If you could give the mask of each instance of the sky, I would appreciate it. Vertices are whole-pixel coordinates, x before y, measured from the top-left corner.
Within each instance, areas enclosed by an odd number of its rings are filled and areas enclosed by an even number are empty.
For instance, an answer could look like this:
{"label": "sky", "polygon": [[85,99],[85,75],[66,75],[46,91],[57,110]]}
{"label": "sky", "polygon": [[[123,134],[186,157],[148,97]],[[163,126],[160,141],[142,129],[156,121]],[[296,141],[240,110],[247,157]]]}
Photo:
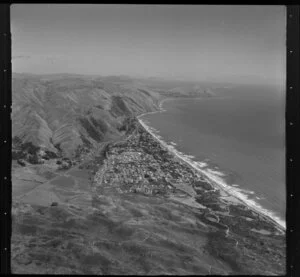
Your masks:
{"label": "sky", "polygon": [[286,8],[282,6],[251,6],[179,5],[131,5],[35,4],[13,4],[11,8],[12,64],[13,72],[45,74],[54,73],[66,73],[108,75],[128,75],[134,77],[149,77],[174,78],[188,80],[221,80],[233,78],[259,78],[276,81],[285,79]]}

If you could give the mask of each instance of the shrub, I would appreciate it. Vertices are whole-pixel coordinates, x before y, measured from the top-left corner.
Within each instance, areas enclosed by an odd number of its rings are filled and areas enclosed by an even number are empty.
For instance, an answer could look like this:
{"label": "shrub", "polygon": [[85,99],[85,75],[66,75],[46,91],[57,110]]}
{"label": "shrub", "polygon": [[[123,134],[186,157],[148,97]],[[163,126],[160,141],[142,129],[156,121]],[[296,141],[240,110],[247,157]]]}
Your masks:
{"label": "shrub", "polygon": [[12,152],[12,160],[15,160],[22,159],[26,158],[26,154],[22,151],[14,150]]}
{"label": "shrub", "polygon": [[46,155],[45,156],[50,159],[53,159],[58,157],[57,154],[51,151],[46,150],[45,153]]}
{"label": "shrub", "polygon": [[21,160],[17,160],[17,163],[22,166],[25,166],[27,164],[25,162]]}
{"label": "shrub", "polygon": [[38,159],[37,155],[29,155],[28,160],[29,163],[34,164],[38,164],[39,163],[39,159]]}
{"label": "shrub", "polygon": [[28,152],[31,155],[36,155],[37,153],[40,149],[40,147],[34,145],[30,142],[25,142],[27,143],[23,143],[21,147],[21,150]]}

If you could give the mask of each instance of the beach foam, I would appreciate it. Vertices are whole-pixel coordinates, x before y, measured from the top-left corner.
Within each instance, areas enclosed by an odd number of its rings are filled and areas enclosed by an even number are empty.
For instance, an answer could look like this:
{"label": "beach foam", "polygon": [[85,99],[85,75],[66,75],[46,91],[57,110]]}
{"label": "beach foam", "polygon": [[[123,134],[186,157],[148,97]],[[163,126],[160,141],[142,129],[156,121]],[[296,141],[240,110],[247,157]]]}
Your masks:
{"label": "beach foam", "polygon": [[211,169],[207,169],[208,172],[215,175],[223,177],[221,176],[225,176],[225,174],[219,171]]}
{"label": "beach foam", "polygon": [[237,185],[232,186],[226,183],[224,179],[225,174],[219,171],[207,168],[208,164],[204,162],[194,161],[187,155],[175,149],[173,145],[168,144],[163,140],[161,136],[155,134],[154,128],[150,127],[141,119],[139,118],[143,115],[137,117],[141,125],[157,140],[166,148],[176,156],[191,166],[195,169],[201,174],[206,177],[211,184],[216,186],[219,188],[225,190],[229,194],[242,201],[246,205],[261,214],[268,217],[274,221],[284,229],[286,229],[286,224],[284,220],[283,220],[273,212],[264,208],[258,203],[254,199],[250,199],[249,195],[254,193],[253,191],[249,191],[236,187]]}
{"label": "beach foam", "polygon": [[203,162],[197,162],[197,166],[201,168],[207,167],[209,165],[207,163]]}

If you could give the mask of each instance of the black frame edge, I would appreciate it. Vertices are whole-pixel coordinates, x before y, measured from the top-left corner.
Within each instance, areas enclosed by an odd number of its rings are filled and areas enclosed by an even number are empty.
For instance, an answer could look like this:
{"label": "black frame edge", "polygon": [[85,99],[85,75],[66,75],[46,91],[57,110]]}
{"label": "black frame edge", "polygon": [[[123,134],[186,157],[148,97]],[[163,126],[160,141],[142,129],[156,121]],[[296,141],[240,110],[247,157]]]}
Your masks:
{"label": "black frame edge", "polygon": [[12,73],[11,60],[11,43],[10,20],[10,4],[6,3],[7,4],[0,4],[0,166],[0,193],[1,231],[0,239],[1,259],[1,274],[11,274],[11,268],[10,253],[11,245],[11,187],[11,120],[10,116],[11,112],[11,77]]}
{"label": "black frame edge", "polygon": [[[298,171],[300,162],[299,144],[300,140],[299,131],[300,115],[299,117],[300,106],[299,65],[300,61],[299,54],[299,49],[300,25],[299,16],[300,12],[299,5],[287,6],[286,14],[287,26],[287,37],[286,64],[287,68],[286,89],[286,180],[287,204],[286,208],[287,230],[287,276],[296,276],[300,271],[300,244],[299,235],[300,231],[299,227],[300,205],[299,197],[300,187],[300,180]],[[0,223],[1,227],[0,240],[1,259],[0,270],[1,274],[11,274],[10,260],[11,236],[11,188],[11,120],[10,116],[11,112],[11,98],[12,94],[11,87],[12,72],[11,67],[11,43],[10,20],[10,4],[0,4],[0,165],[0,207],[1,219]]]}
{"label": "black frame edge", "polygon": [[287,276],[299,276],[300,270],[300,242],[298,234],[299,232],[299,213],[300,209],[299,192],[299,186],[300,182],[299,173],[299,162],[300,158],[299,147],[299,143],[300,139],[299,134],[299,114],[300,108],[299,75],[300,77],[299,66],[300,61],[299,56],[299,38],[300,34],[299,29],[299,5],[292,5],[287,6],[286,15],[287,38],[286,43],[286,64],[287,68],[286,89],[286,165],[286,195],[287,202],[286,211],[287,231],[286,229],[287,245],[287,268],[286,270]]}

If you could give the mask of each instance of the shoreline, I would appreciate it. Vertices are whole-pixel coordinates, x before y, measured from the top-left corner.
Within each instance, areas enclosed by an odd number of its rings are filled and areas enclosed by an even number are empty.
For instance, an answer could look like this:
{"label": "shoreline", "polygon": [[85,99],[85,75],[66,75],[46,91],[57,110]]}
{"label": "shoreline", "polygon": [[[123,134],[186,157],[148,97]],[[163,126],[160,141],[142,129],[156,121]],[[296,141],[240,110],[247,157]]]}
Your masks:
{"label": "shoreline", "polygon": [[[282,232],[286,232],[286,222],[280,218],[276,216],[276,220],[274,215],[272,215],[272,211],[270,211],[258,204],[254,200],[250,200],[255,204],[248,203],[246,199],[242,199],[245,197],[240,197],[232,192],[232,187],[226,184],[223,186],[213,179],[213,176],[211,176],[206,171],[202,170],[193,164],[181,155],[185,153],[180,153],[175,149],[170,149],[170,145],[163,141],[159,138],[152,132],[150,127],[141,119],[142,116],[155,113],[167,111],[163,109],[162,104],[166,101],[177,99],[178,98],[165,98],[160,101],[158,106],[159,110],[157,111],[144,113],[138,116],[137,115],[137,119],[140,124],[143,128],[147,132],[157,141],[173,155],[174,155],[178,158],[188,166],[193,168],[198,173],[201,175],[204,175],[213,186],[216,187],[230,196],[236,199],[249,208],[257,213],[265,219],[270,221],[274,223]],[[197,99],[204,99],[201,97],[197,97]]]}

